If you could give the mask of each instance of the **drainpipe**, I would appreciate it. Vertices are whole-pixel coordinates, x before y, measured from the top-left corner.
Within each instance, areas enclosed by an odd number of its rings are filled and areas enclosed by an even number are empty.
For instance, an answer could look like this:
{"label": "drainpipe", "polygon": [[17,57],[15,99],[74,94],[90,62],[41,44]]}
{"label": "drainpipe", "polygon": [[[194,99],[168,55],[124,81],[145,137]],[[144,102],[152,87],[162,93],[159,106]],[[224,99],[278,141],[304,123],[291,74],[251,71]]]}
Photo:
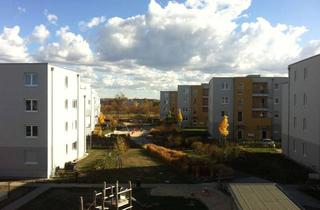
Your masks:
{"label": "drainpipe", "polygon": [[79,158],[79,150],[80,146],[79,133],[79,126],[80,128],[79,123],[79,87],[80,89],[79,84],[79,82],[80,78],[78,73],[77,76],[77,158]]}
{"label": "drainpipe", "polygon": [[54,155],[53,153],[54,151],[53,146],[54,148],[53,139],[53,125],[54,121],[53,118],[54,116],[53,111],[54,113],[53,104],[53,75],[54,69],[52,66],[51,71],[51,176],[53,176],[55,171],[54,164]]}

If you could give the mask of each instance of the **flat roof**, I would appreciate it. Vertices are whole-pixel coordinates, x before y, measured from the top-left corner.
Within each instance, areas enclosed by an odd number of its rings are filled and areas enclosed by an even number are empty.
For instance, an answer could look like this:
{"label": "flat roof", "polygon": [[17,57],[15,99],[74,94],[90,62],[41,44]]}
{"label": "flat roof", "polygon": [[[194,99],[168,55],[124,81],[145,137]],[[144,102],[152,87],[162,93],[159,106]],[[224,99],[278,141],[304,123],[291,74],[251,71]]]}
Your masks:
{"label": "flat roof", "polygon": [[292,201],[277,187],[275,183],[230,183],[229,186],[232,196],[236,204],[239,209],[248,210],[253,210],[257,209],[262,210],[278,209],[285,210],[285,209],[292,210],[299,210],[300,208]]}
{"label": "flat roof", "polygon": [[315,58],[315,57],[320,56],[320,54],[316,54],[316,55],[303,59],[294,63],[287,65],[290,66],[291,66],[304,61]]}

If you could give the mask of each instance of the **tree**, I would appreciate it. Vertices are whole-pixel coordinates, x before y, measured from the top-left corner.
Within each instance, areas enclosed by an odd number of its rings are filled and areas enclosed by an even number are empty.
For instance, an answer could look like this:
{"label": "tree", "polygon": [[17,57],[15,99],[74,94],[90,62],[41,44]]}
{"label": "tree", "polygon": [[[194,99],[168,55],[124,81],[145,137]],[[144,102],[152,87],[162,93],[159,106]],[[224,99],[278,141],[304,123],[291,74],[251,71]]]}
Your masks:
{"label": "tree", "polygon": [[229,125],[228,120],[228,116],[226,115],[224,115],[219,125],[219,129],[218,127],[221,136],[225,138],[224,139],[225,141],[229,133],[228,129]]}
{"label": "tree", "polygon": [[181,124],[183,120],[183,116],[180,108],[178,111],[177,118],[178,119],[176,119],[179,125],[181,126]]}
{"label": "tree", "polygon": [[98,117],[98,122],[100,126],[105,124],[106,117],[105,116],[101,111]]}

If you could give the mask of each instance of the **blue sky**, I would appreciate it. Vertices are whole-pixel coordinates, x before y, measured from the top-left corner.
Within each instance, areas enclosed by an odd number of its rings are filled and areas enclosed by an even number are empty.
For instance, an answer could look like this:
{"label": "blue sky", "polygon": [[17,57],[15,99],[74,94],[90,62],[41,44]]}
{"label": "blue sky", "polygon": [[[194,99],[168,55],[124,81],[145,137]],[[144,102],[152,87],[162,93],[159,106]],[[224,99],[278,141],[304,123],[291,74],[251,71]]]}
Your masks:
{"label": "blue sky", "polygon": [[213,76],[236,76],[254,73],[269,76],[286,76],[286,66],[292,62],[320,52],[320,0],[314,0],[251,0],[182,0],[171,2],[164,0],[131,0],[55,1],[47,0],[9,1],[0,1],[0,62],[49,62],[83,72],[83,79],[97,88],[102,97],[110,97],[121,91],[130,97],[140,97],[159,98],[159,90],[174,90],[177,84],[197,84],[208,81]]}

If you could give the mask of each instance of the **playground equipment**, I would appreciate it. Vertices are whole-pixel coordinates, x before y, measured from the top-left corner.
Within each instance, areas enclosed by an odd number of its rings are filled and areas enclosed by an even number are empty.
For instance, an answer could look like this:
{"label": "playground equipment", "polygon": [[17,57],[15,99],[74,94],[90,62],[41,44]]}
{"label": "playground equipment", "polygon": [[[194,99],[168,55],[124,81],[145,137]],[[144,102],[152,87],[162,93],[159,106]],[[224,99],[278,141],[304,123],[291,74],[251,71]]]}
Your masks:
{"label": "playground equipment", "polygon": [[107,186],[106,182],[104,182],[104,184],[103,188],[101,192],[94,191],[93,196],[93,201],[89,206],[88,208],[84,208],[84,203],[83,198],[81,195],[80,200],[80,209],[83,210],[132,210],[133,207],[132,202],[132,185],[130,180],[127,188],[119,186],[118,180],[114,185]]}

